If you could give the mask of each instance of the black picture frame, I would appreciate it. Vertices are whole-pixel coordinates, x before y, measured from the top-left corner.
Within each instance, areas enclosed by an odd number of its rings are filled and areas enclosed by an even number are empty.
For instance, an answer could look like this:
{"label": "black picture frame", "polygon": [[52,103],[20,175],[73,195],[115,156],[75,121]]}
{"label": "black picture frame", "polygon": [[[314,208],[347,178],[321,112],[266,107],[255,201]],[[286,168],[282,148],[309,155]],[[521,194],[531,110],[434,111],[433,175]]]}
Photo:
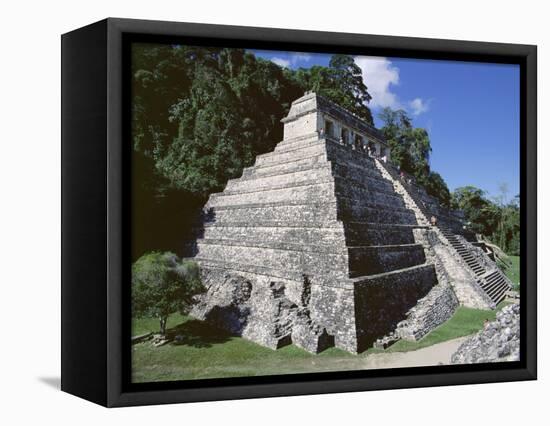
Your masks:
{"label": "black picture frame", "polygon": [[[526,380],[537,378],[536,354],[537,350],[536,298],[537,228],[536,219],[537,61],[537,46],[478,42],[214,25],[110,18],[62,35],[62,390],[102,405],[111,407],[138,405],[357,391]],[[138,384],[129,384],[130,322],[128,297],[130,268],[129,251],[129,113],[128,43],[135,41],[175,42],[184,40],[188,43],[275,50],[354,53],[365,55],[520,64],[520,108],[521,278],[521,357],[519,362],[307,374]]]}

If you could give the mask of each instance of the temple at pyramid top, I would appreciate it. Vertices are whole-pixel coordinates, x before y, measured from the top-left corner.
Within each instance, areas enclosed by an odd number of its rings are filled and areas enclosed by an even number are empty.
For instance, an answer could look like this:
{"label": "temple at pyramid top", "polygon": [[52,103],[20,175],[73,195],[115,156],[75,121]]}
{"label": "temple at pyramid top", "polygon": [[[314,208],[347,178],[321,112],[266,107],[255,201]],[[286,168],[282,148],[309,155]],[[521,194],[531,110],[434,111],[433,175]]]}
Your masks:
{"label": "temple at pyramid top", "polygon": [[379,157],[385,157],[388,161],[390,157],[390,149],[382,133],[374,127],[344,108],[313,92],[306,92],[304,96],[294,101],[287,116],[280,121],[284,124],[284,140],[291,139],[317,133],[322,137],[334,140],[344,145],[350,146],[354,149],[365,151]]}

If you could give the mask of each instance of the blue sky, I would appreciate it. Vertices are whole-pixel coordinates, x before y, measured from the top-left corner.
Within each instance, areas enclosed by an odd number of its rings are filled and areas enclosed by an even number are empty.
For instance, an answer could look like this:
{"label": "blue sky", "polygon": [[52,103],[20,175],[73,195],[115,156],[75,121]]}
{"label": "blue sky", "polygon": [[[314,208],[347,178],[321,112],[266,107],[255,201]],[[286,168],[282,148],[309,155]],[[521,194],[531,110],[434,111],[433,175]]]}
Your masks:
{"label": "blue sky", "polygon": [[[381,124],[377,116],[382,107],[403,108],[409,112],[415,126],[427,128],[432,146],[431,168],[443,176],[452,191],[459,186],[473,185],[487,191],[489,196],[497,196],[501,184],[507,184],[509,199],[519,193],[519,65],[490,64],[467,62],[365,57],[356,57],[355,61],[363,71],[363,78],[373,98],[369,106],[373,112],[377,127]],[[257,55],[289,68],[308,67],[315,65],[328,65],[331,55],[273,51],[253,51]]]}

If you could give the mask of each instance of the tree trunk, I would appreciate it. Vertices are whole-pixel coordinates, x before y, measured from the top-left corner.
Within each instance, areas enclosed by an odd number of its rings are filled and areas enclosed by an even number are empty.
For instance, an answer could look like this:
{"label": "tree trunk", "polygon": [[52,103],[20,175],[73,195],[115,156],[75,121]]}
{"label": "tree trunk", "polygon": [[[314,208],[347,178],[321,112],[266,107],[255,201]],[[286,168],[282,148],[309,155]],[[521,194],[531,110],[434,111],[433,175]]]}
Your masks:
{"label": "tree trunk", "polygon": [[160,332],[163,337],[166,333],[166,325],[167,319],[166,317],[162,317],[160,320]]}

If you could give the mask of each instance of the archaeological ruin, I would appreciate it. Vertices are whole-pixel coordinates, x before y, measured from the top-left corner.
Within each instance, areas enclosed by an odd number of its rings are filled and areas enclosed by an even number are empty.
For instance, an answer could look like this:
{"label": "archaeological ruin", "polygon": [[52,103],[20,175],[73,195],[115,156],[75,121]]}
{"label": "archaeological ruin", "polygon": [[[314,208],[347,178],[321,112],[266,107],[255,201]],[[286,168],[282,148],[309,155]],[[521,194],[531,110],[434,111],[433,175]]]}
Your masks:
{"label": "archaeological ruin", "polygon": [[[341,107],[314,93],[308,93],[293,102],[287,117],[283,119],[284,138],[272,152],[258,156],[253,166],[245,169],[240,178],[228,181],[224,192],[212,194],[204,208],[201,234],[196,243],[195,259],[199,264],[203,282],[207,289],[193,309],[192,315],[231,332],[273,349],[292,343],[314,354],[333,346],[356,354],[376,345],[384,346],[398,339],[417,340],[450,317],[459,305],[491,310],[503,299],[511,284],[471,233],[465,229],[460,212],[445,209],[410,178],[403,176],[390,162],[390,150],[381,132]],[[430,222],[433,215],[438,223]]]}

